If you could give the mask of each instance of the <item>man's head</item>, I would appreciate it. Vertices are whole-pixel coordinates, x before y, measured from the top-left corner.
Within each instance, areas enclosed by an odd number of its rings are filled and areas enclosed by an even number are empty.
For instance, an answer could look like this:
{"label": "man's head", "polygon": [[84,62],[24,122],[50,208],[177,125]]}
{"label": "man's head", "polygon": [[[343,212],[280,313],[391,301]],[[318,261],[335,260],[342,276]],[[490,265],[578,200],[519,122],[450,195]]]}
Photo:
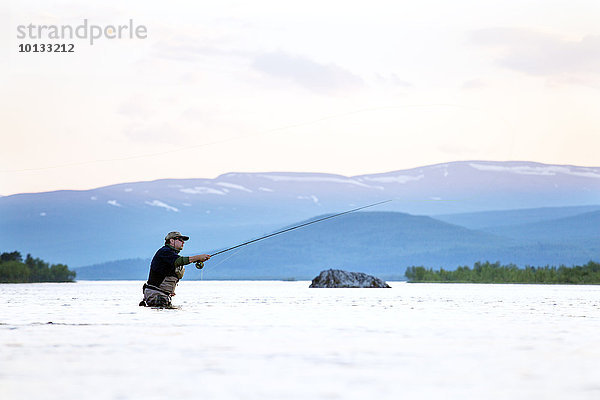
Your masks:
{"label": "man's head", "polygon": [[179,250],[183,249],[184,243],[185,241],[189,240],[189,237],[181,234],[180,232],[174,231],[168,233],[165,238],[165,245],[169,245],[178,250]]}

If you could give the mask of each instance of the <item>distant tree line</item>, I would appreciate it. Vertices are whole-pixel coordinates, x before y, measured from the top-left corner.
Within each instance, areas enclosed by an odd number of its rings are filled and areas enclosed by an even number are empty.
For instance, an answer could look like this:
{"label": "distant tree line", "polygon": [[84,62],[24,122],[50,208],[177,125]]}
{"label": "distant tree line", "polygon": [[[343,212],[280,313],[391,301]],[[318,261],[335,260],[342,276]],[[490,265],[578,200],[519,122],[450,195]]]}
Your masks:
{"label": "distant tree line", "polygon": [[443,269],[435,270],[421,266],[412,266],[406,269],[405,275],[409,282],[444,282],[467,283],[523,283],[546,284],[600,284],[600,263],[591,261],[584,265],[569,267],[562,265],[558,267],[553,266],[537,267],[528,266],[520,268],[513,264],[503,265],[498,262],[494,263],[486,262],[476,262],[472,269],[467,266],[461,266],[452,271]]}
{"label": "distant tree line", "polygon": [[33,258],[29,253],[24,260],[19,252],[15,251],[9,253],[7,252],[0,254],[0,283],[16,283],[39,282],[73,282],[76,275],[74,271],[69,270],[67,266],[62,264],[57,264],[51,265],[38,258]]}

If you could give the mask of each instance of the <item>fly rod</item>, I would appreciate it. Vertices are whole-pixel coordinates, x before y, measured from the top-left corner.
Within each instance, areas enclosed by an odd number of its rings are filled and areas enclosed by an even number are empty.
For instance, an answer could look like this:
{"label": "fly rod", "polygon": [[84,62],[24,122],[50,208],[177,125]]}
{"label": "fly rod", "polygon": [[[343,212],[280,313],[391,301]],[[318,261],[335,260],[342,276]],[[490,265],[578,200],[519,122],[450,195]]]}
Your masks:
{"label": "fly rod", "polygon": [[319,222],[329,219],[337,217],[357,211],[363,209],[386,203],[392,201],[391,198],[390,200],[386,200],[343,212],[333,215],[325,217],[312,221],[291,227],[265,236],[248,241],[226,249],[222,250],[210,255],[212,257],[216,255],[224,253],[243,246],[277,235],[296,229]]}

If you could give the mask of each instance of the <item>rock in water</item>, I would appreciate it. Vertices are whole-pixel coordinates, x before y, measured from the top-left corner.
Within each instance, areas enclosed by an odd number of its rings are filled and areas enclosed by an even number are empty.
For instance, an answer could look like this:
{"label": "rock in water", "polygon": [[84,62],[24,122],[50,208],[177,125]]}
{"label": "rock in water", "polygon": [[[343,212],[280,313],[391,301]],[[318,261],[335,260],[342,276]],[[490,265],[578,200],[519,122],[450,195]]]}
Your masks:
{"label": "rock in water", "polygon": [[388,284],[380,279],[370,275],[363,273],[329,269],[330,270],[322,271],[317,277],[313,279],[310,288],[391,288]]}

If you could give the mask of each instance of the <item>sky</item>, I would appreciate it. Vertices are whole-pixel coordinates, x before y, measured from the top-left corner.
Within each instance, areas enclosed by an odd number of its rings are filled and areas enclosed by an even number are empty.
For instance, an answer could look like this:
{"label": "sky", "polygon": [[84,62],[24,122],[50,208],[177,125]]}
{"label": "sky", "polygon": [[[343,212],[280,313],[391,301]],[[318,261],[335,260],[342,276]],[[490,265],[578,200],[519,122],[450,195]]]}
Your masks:
{"label": "sky", "polygon": [[[600,167],[600,23],[600,1],[505,0],[407,1],[304,1],[300,2],[254,1],[94,1],[22,0],[5,2],[0,13],[0,135],[0,195],[68,189],[87,189],[117,183],[172,178],[212,178],[227,172],[293,171],[335,173],[348,176],[391,171],[459,160],[516,160]],[[102,28],[130,24],[147,29],[144,38],[98,39],[91,45],[89,38],[19,38],[18,26],[81,26],[85,22]],[[74,53],[19,53],[20,44],[74,44]]]}

